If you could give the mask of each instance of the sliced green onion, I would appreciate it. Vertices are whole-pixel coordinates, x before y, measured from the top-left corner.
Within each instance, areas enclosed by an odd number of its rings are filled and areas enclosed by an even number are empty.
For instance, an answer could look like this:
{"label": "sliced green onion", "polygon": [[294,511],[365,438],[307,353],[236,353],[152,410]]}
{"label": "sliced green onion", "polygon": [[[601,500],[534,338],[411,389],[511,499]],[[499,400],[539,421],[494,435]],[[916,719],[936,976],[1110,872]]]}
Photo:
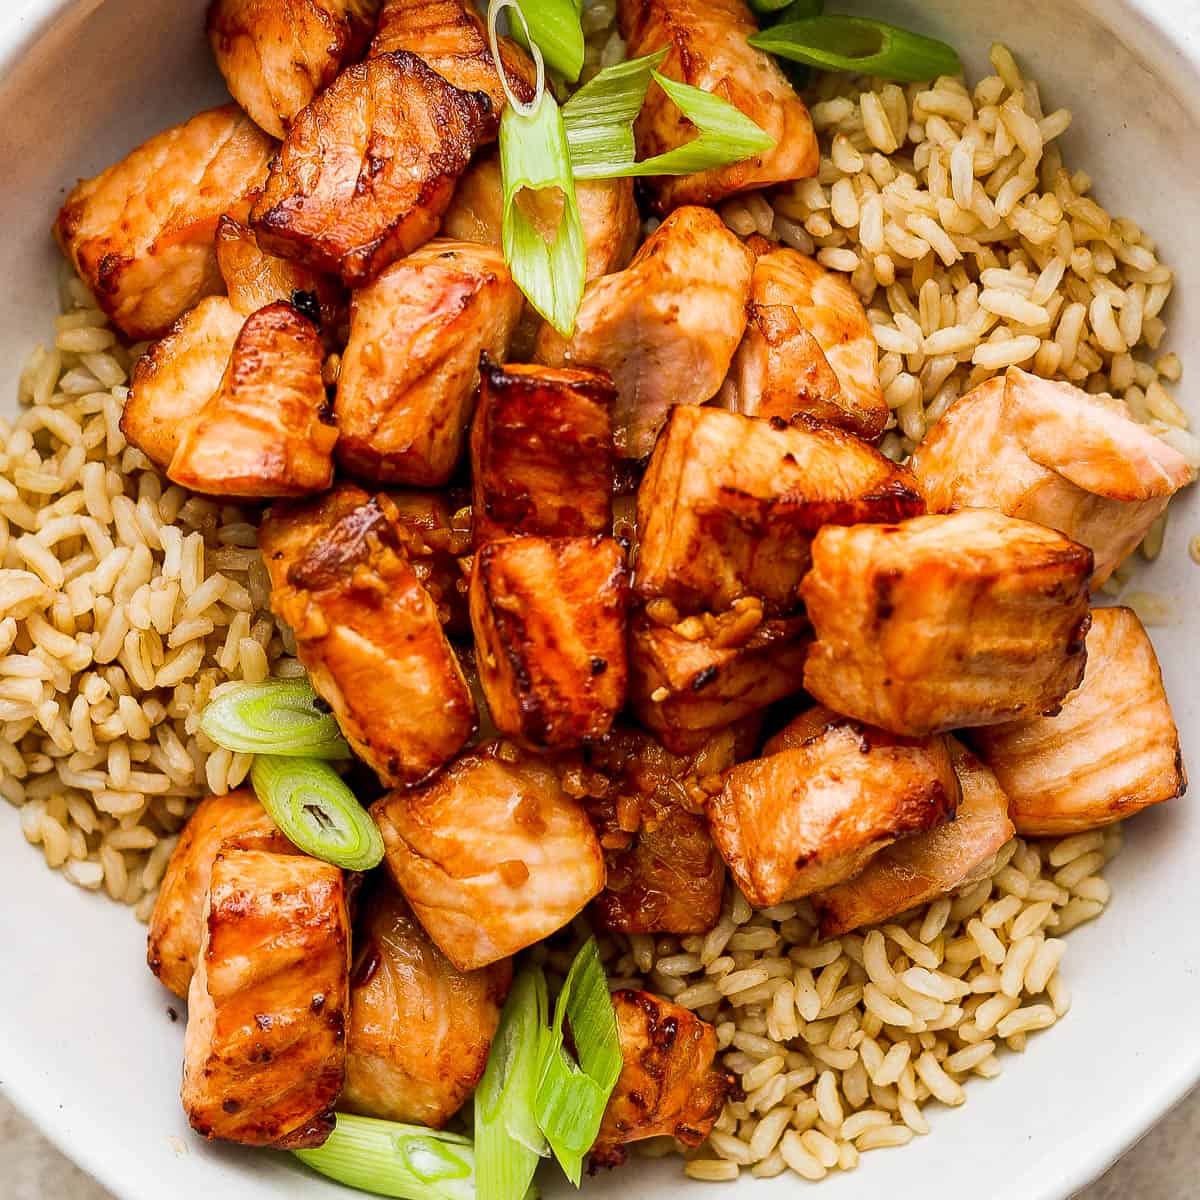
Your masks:
{"label": "sliced green onion", "polygon": [[[545,64],[543,56],[536,43],[531,43],[529,37],[529,26],[517,0],[490,0],[487,13],[487,28],[490,50],[504,92],[510,106],[520,114],[527,116],[535,112],[545,89]],[[524,102],[516,95],[508,79],[499,45],[497,22],[504,9],[512,9],[520,19],[525,36],[523,40],[530,52],[535,64],[535,93],[531,102]],[[513,25],[513,33],[517,34],[517,27]]]}
{"label": "sliced green onion", "polygon": [[[561,111],[552,95],[546,90],[533,114],[525,117],[509,106],[502,115],[499,138],[503,193],[502,247],[514,280],[536,310],[564,336],[572,334],[585,283],[585,242]],[[528,202],[557,201],[561,206],[552,240],[547,241],[524,206]]]}
{"label": "sliced green onion", "polygon": [[[621,1072],[622,1061],[616,1017],[595,940],[591,937],[578,952],[556,1003],[553,1026],[544,1035],[536,1103],[537,1121],[567,1177],[578,1186],[584,1157],[595,1141],[609,1097]],[[564,1020],[569,1021],[578,1061],[571,1059],[564,1046]]]}
{"label": "sliced green onion", "polygon": [[334,718],[306,680],[291,679],[258,683],[229,684],[219,690],[201,714],[200,728],[216,745],[235,752],[332,759],[348,758],[351,752]]}
{"label": "sliced green onion", "polygon": [[549,1152],[536,1120],[535,1101],[543,1037],[546,1033],[548,1004],[545,977],[539,967],[529,965],[518,974],[503,1009],[484,1072],[474,1096],[474,1127],[478,1200],[521,1200],[527,1193],[540,1158]]}
{"label": "sliced green onion", "polygon": [[874,76],[902,82],[918,82],[961,73],[962,64],[955,50],[945,43],[868,18],[829,15],[779,23],[748,38],[751,45],[775,55],[822,69]]}
{"label": "sliced green onion", "polygon": [[250,777],[255,793],[274,822],[289,840],[305,853],[347,870],[367,870],[378,865],[384,854],[382,838],[374,821],[349,788],[326,761],[259,755],[252,762]]}
{"label": "sliced green onion", "polygon": [[513,0],[512,7],[519,7],[523,29],[512,23],[510,32],[515,39],[529,49],[535,46],[540,50],[547,64],[570,82],[576,81],[582,69],[585,56],[585,41],[582,25],[582,0]]}
{"label": "sliced green onion", "polygon": [[[768,151],[776,144],[773,139],[739,109],[713,94],[664,77],[654,69],[662,60],[662,53],[628,61],[603,71],[575,94],[562,110],[575,176],[582,179],[675,175],[683,175],[725,166]],[[694,140],[662,154],[637,163],[632,125],[641,108],[651,78],[659,85],[700,132]]]}
{"label": "sliced green onion", "polygon": [[349,1187],[401,1200],[475,1200],[475,1154],[469,1140],[457,1134],[430,1130],[422,1127],[338,1113],[333,1132],[321,1147],[293,1151],[296,1157],[317,1172]]}

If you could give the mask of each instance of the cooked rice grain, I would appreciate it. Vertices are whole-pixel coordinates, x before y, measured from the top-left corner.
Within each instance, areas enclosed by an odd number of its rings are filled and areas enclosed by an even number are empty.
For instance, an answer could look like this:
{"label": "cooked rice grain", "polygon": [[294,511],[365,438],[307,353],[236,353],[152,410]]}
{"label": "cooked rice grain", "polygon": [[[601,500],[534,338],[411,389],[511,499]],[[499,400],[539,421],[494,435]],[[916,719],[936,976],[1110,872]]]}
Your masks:
{"label": "cooked rice grain", "polygon": [[122,348],[81,282],[65,278],[54,346],[35,349],[18,384],[21,412],[14,422],[0,419],[0,791],[20,811],[22,833],[72,883],[134,906],[145,920],[177,835],[199,795],[228,790],[244,781],[250,759],[216,749],[198,730],[198,715],[212,689],[231,679],[256,680],[296,671],[269,611],[269,580],[254,545],[255,513],[191,494],[165,480],[119,433],[129,371],[143,347]]}
{"label": "cooked rice grain", "polygon": [[[806,900],[756,912],[730,887],[718,925],[706,936],[601,938],[612,986],[656,986],[665,977],[684,986],[673,998],[716,1026],[720,1063],[737,1077],[740,1099],[728,1101],[706,1145],[684,1153],[688,1175],[713,1181],[737,1178],[743,1167],[759,1178],[790,1170],[811,1181],[856,1166],[860,1152],[903,1145],[931,1129],[923,1108],[932,1101],[955,1107],[967,1100],[970,1077],[993,1078],[1002,1071],[997,1049],[1024,1050],[1027,1035],[1052,1025],[1070,1006],[1060,970],[1066,946],[1060,935],[1103,910],[1109,892],[1099,872],[1121,845],[1117,826],[1040,845],[1014,838],[998,855],[989,878],[883,925],[820,942],[815,912]],[[570,951],[539,952],[551,972],[565,972]]]}

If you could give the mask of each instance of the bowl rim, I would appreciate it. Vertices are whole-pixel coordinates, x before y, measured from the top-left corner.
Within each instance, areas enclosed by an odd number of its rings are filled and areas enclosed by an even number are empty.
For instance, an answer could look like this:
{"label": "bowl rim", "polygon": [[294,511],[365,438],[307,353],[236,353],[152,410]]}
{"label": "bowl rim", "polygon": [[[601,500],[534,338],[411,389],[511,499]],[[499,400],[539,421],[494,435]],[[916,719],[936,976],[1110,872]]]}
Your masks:
{"label": "bowl rim", "polygon": [[[1156,1070],[1153,1089],[1141,1089],[1129,1096],[1127,1104],[1107,1115],[1103,1123],[1079,1130],[1051,1161],[1040,1162],[1034,1178],[1025,1173],[1010,1181],[1012,1200],[1065,1200],[1099,1177],[1200,1083],[1200,1032],[1199,1028],[1189,1040],[1180,1039],[1179,1052]],[[107,1154],[98,1139],[69,1140],[61,1118],[65,1102],[38,1070],[32,1048],[23,1042],[17,1030],[0,1026],[0,1092],[65,1156],[121,1200],[160,1200],[162,1183],[136,1156]],[[1200,121],[1200,5],[1190,15],[1185,8],[1187,0],[1075,0],[1116,36],[1116,27],[1133,52],[1156,65],[1155,73],[1169,83],[1175,71],[1194,77],[1194,94],[1176,93],[1181,104]],[[28,56],[38,51],[52,52],[53,43],[102,7],[104,0],[13,0],[0,7],[0,77],[6,77]]]}

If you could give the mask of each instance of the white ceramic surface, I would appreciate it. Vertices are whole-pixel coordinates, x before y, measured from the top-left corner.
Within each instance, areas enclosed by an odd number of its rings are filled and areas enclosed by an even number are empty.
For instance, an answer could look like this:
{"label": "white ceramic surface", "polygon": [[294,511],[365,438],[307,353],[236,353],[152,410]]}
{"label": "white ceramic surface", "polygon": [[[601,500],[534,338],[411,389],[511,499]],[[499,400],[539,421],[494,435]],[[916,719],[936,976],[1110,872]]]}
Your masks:
{"label": "white ceramic surface", "polygon": [[[1101,920],[1072,934],[1065,969],[1076,1003],[1059,1027],[1034,1037],[1025,1056],[1008,1056],[999,1081],[971,1083],[966,1107],[934,1114],[934,1133],[902,1151],[866,1155],[859,1170],[822,1185],[828,1200],[890,1195],[926,1199],[1059,1200],[1096,1175],[1200,1077],[1200,1025],[1195,1018],[1200,951],[1192,923],[1200,905],[1200,815],[1186,798],[1132,823],[1125,851],[1109,870],[1115,901]],[[208,1147],[189,1134],[176,1098],[183,1026],[167,1016],[177,1004],[143,968],[144,932],[128,913],[51,875],[20,836],[15,811],[0,807],[0,1086],[70,1154],[125,1200],[330,1197],[335,1190],[282,1155]],[[46,231],[66,187],[112,161],[141,139],[222,95],[201,34],[203,0],[1,0],[0,10],[0,311],[0,393],[10,405],[19,364],[53,317],[56,254]],[[1092,173],[1108,208],[1132,215],[1158,239],[1181,284],[1168,311],[1175,347],[1185,352],[1200,331],[1200,233],[1194,198],[1200,194],[1200,5],[1192,0],[852,0],[831,7],[865,11],[946,36],[964,51],[973,72],[984,68],[988,43],[1004,39],[1040,80],[1049,103],[1071,106],[1077,123],[1066,140],[1070,161]],[[1186,557],[1187,536],[1200,529],[1200,496],[1177,503],[1163,556],[1137,585],[1173,594],[1180,620],[1154,634],[1190,762],[1200,764],[1200,607],[1194,602],[1200,571]],[[635,1164],[587,1185],[589,1195],[671,1199],[717,1192],[681,1179],[676,1165]],[[792,1194],[799,1181],[789,1175],[767,1183],[747,1179],[721,1195],[768,1200]],[[1184,399],[1200,417],[1200,392],[1185,375]]]}

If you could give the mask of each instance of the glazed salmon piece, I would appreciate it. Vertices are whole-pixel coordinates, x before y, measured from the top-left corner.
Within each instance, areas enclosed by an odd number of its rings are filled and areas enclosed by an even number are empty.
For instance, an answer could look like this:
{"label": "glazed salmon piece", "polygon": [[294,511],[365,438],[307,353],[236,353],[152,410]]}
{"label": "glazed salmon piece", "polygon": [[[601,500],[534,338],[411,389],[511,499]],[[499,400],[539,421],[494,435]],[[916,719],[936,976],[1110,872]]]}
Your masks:
{"label": "glazed salmon piece", "polygon": [[353,294],[349,335],[340,370],[335,407],[340,436],[338,460],[351,475],[371,482],[440,487],[450,479],[463,451],[478,386],[480,354],[504,358],[524,302],[498,248],[437,238],[391,266],[372,283]]}
{"label": "glazed salmon piece", "polygon": [[343,1084],[345,1069],[350,927],[343,874],[336,867],[306,856],[224,845],[212,866],[197,967],[189,989],[182,1101],[192,1128],[207,1138],[292,1149],[320,1145],[333,1128],[333,1107]]}
{"label": "glazed salmon piece", "polygon": [[809,566],[811,539],[823,525],[894,520],[924,511],[924,504],[909,474],[855,436],[804,418],[793,428],[716,409],[678,406],[672,410],[638,490],[638,528],[640,537],[635,586],[641,598],[668,598],[683,611],[723,611],[745,596],[760,597],[767,615],[788,615],[799,609],[799,585]]}
{"label": "glazed salmon piece", "polygon": [[721,394],[724,406],[743,414],[791,421],[799,412],[845,429],[870,442],[879,438],[890,415],[878,376],[878,347],[861,302],[844,276],[829,271],[809,257],[756,236],[746,242],[756,254],[747,327]]}
{"label": "glazed salmon piece", "polygon": [[342,1109],[380,1119],[442,1128],[467,1100],[482,1075],[512,977],[512,962],[506,958],[476,971],[460,972],[434,945],[402,896],[389,884],[380,880],[362,901],[355,931],[355,956],[351,979],[345,1086],[338,1101]]}
{"label": "glazed salmon piece", "polygon": [[[748,45],[747,38],[758,30],[755,20],[744,0],[618,0],[618,25],[631,59],[666,48],[668,54],[658,70],[666,77],[717,95],[743,112],[774,140],[774,148],[738,163],[689,175],[661,178],[650,181],[657,207],[662,213],[684,204],[711,205],[734,193],[814,176],[819,164],[819,149],[808,111],[772,57]],[[664,153],[694,139],[696,129],[657,85],[652,83],[643,109],[634,125],[639,159]]]}
{"label": "glazed salmon piece", "polygon": [[808,896],[857,875],[876,854],[900,838],[931,829],[952,817],[961,795],[945,737],[923,739],[900,738],[818,707],[803,713],[764,747],[764,756],[727,771],[722,791],[710,800],[709,815],[712,837],[746,898],[759,908]]}
{"label": "glazed salmon piece", "polygon": [[68,196],[53,229],[62,250],[110,319],[131,341],[160,338],[197,302],[222,290],[213,243],[220,215],[238,208],[264,185],[275,143],[233,104],[200,114],[153,137],[100,175],[79,183]]}
{"label": "glazed salmon piece", "polygon": [[121,429],[126,439],[165,471],[177,451],[183,426],[204,407],[220,387],[245,318],[226,297],[209,296],[179,318],[166,335],[137,360],[121,419]]}
{"label": "glazed salmon piece", "polygon": [[614,440],[620,457],[640,459],[649,453],[672,405],[700,405],[714,396],[720,389],[744,329],[754,257],[710,209],[688,207],[675,211],[646,241],[625,270],[594,280],[587,286],[571,338],[565,338],[546,323],[539,332],[534,358],[547,365],[601,368],[609,372],[618,391],[613,416]]}
{"label": "glazed salmon piece", "polygon": [[1015,834],[1009,815],[1009,801],[993,773],[955,739],[948,738],[950,756],[963,796],[952,819],[928,831],[900,839],[876,854],[855,877],[810,897],[819,916],[821,937],[832,937],[865,925],[876,924],[985,878],[993,871],[999,852]]}
{"label": "glazed salmon piece", "polygon": [[333,80],[343,66],[361,56],[370,38],[381,0],[214,0],[208,11],[207,28],[212,53],[232,95],[255,122],[272,137],[282,139],[298,113]]}
{"label": "glazed salmon piece", "polygon": [[674,755],[650,734],[631,727],[617,727],[609,737],[585,750],[586,767],[601,780],[585,774],[580,785],[590,789],[585,804],[604,851],[607,873],[605,889],[591,905],[592,922],[599,928],[629,933],[705,934],[719,921],[726,868],[709,835],[705,811],[710,787],[720,787],[720,773],[749,754],[756,742],[757,723],[745,722],[709,736],[695,753]]}
{"label": "glazed salmon piece", "polygon": [[689,1148],[699,1146],[711,1131],[733,1086],[733,1078],[715,1065],[717,1046],[715,1030],[688,1010],[649,992],[621,989],[612,994],[623,1060],[622,1070],[608,1103],[591,1158],[592,1165],[617,1166],[625,1161],[627,1144],[650,1137],[671,1136]]}
{"label": "glazed salmon piece", "polygon": [[463,755],[421,789],[390,793],[370,809],[384,837],[387,868],[433,941],[459,970],[468,971],[505,959],[568,924],[604,886],[604,864],[598,841],[580,805],[564,793],[555,767],[535,757],[518,754],[510,744],[500,743]]}
{"label": "glazed salmon piece", "polygon": [[934,512],[985,506],[1053,528],[1092,549],[1096,562],[1090,586],[1097,589],[1135,548],[1178,490],[1195,480],[1195,472],[1180,453],[1132,420],[1122,402],[1090,395],[1068,384],[1046,381],[1012,367],[1005,377],[988,381],[961,398],[935,424],[915,453],[912,464]]}
{"label": "glazed salmon piece", "polygon": [[475,553],[469,596],[480,680],[494,723],[502,733],[532,747],[564,749],[604,736],[624,704],[627,678],[626,635],[628,576],[623,549],[612,537],[565,538],[523,537],[486,543]]}
{"label": "glazed salmon piece", "polygon": [[482,365],[480,396],[471,432],[474,537],[477,544],[508,535],[578,536],[604,533],[612,530],[613,449],[610,412],[616,391],[604,372],[519,365],[499,366],[488,361]]}
{"label": "glazed salmon piece", "polygon": [[[632,178],[609,180],[576,180],[576,191],[586,251],[586,280],[623,270],[631,262],[640,239],[641,219],[635,200]],[[503,198],[499,158],[496,152],[476,157],[460,179],[451,203],[443,218],[442,234],[453,238],[499,246],[502,232]]]}
{"label": "glazed salmon piece", "polygon": [[643,611],[632,619],[630,631],[630,704],[641,722],[677,754],[696,750],[712,733],[802,690],[803,666],[812,635],[804,617],[764,619],[761,604],[749,597],[725,614],[692,616],[666,625]]}
{"label": "glazed salmon piece", "polygon": [[813,566],[800,588],[816,638],[805,665],[804,688],[826,706],[895,733],[916,737],[1054,711],[1083,676],[1086,653],[1084,638],[1090,622],[1087,583],[1092,570],[1092,552],[1051,530],[988,510],[970,509],[953,514],[917,517],[897,525],[826,526],[812,542]]}
{"label": "glazed salmon piece", "polygon": [[339,275],[347,287],[360,288],[371,282],[390,264],[420,246],[435,234],[457,179],[480,143],[495,134],[496,119],[485,94],[460,92],[410,52],[380,55],[348,68],[296,118],[272,164],[264,192],[251,211],[251,223],[264,250],[299,261],[317,271]]}
{"label": "glazed salmon piece", "polygon": [[210,796],[201,801],[186,824],[173,851],[157,897],[149,925],[147,959],[151,971],[175,994],[186,999],[202,940],[203,910],[214,859],[223,842],[255,835],[284,839],[250,788],[218,796]]}
{"label": "glazed salmon piece", "polygon": [[332,453],[338,431],[327,419],[327,400],[322,376],[323,348],[315,326],[286,302],[277,302],[249,316],[238,335],[219,388],[200,410],[181,421],[179,439],[167,471],[170,480],[202,493],[250,498],[292,497],[324,491],[334,479]]}
{"label": "glazed salmon piece", "polygon": [[262,252],[250,227],[227,214],[219,221],[216,237],[216,251],[218,264],[230,303],[238,312],[247,317],[270,304],[283,301],[291,303],[318,326],[324,336],[336,333],[343,307],[343,292],[337,280],[310,270],[298,262]]}
{"label": "glazed salmon piece", "polygon": [[1080,686],[1066,697],[1057,715],[1020,720],[977,731],[972,739],[1010,797],[1012,821],[1023,836],[1060,836],[1101,827],[1184,793],[1187,785],[1179,738],[1152,644],[1136,613],[1126,608],[1095,608],[1087,638],[1087,666]]}
{"label": "glazed salmon piece", "polygon": [[390,786],[405,786],[424,779],[454,756],[475,731],[475,709],[460,666],[439,619],[438,606],[420,581],[405,549],[410,537],[393,504],[384,496],[371,497],[351,485],[342,484],[313,502],[274,505],[259,530],[259,544],[272,581],[272,611],[295,632],[297,652],[316,691],[328,702],[353,750]]}
{"label": "glazed salmon piece", "polygon": [[[455,87],[465,92],[479,92],[488,96],[494,115],[499,116],[507,102],[488,40],[486,27],[479,15],[462,0],[384,0],[371,50],[372,55],[407,51],[417,55],[433,70]],[[515,95],[526,105],[534,99],[536,75],[534,64],[522,47],[509,38],[501,37],[498,41],[505,74]]]}

